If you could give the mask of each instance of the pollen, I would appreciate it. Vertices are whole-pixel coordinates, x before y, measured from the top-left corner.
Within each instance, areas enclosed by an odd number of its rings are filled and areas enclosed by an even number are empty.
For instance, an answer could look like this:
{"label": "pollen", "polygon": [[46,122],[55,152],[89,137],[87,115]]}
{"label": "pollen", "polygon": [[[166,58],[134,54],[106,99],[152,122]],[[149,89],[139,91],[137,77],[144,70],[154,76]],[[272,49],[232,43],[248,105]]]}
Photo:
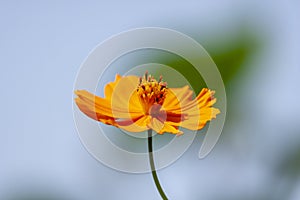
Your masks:
{"label": "pollen", "polygon": [[147,71],[144,76],[139,78],[139,83],[137,88],[137,92],[141,102],[147,107],[146,112],[152,105],[157,104],[162,105],[166,96],[167,90],[166,91],[167,85],[167,83],[162,81],[162,75],[159,80],[158,82],[154,77],[150,75],[149,75]]}

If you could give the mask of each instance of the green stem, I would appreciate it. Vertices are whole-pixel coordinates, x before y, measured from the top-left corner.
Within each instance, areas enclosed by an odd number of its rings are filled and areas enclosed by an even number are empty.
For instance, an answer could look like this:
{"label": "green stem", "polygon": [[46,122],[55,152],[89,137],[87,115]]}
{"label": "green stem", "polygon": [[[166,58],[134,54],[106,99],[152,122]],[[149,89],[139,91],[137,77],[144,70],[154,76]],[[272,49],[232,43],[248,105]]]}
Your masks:
{"label": "green stem", "polygon": [[153,156],[152,138],[152,129],[149,129],[148,132],[148,146],[149,160],[151,168],[152,176],[153,178],[158,191],[160,194],[163,200],[168,200],[168,199],[161,186],[156,172]]}

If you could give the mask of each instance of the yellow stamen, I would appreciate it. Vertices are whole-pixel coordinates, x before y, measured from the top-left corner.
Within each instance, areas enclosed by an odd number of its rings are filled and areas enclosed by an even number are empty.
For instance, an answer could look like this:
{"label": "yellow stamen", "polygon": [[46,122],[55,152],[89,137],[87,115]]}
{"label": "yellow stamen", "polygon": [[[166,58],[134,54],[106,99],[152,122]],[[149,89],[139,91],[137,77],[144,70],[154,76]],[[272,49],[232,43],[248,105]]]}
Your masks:
{"label": "yellow stamen", "polygon": [[139,96],[142,104],[144,105],[145,110],[144,110],[146,114],[149,114],[149,109],[150,109],[152,105],[157,104],[162,105],[164,101],[166,94],[167,83],[162,81],[162,75],[158,81],[153,77],[146,72],[144,76],[139,78],[139,84],[137,90]]}

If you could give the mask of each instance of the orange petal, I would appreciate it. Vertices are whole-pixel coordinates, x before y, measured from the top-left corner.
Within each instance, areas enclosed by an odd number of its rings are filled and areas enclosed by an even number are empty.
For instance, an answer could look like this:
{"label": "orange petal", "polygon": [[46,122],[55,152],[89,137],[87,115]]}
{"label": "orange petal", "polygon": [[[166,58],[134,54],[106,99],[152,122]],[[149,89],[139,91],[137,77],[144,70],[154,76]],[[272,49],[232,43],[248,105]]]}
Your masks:
{"label": "orange petal", "polygon": [[146,126],[148,125],[150,121],[150,117],[145,115],[141,117],[136,119],[131,120],[126,120],[117,122],[118,126],[118,127],[130,132],[140,132],[150,129]]}
{"label": "orange petal", "polygon": [[[128,120],[129,121],[133,119],[140,119],[144,115],[143,110],[136,92],[136,87],[138,83],[138,77],[133,76],[123,77],[117,75],[115,81],[107,84],[105,87],[105,98],[98,97],[87,91],[83,90],[78,90],[74,92],[77,96],[75,101],[81,111],[91,118],[102,122],[110,125],[119,126],[116,121]],[[137,128],[138,132],[142,128]],[[144,125],[143,131],[147,125]]]}
{"label": "orange petal", "polygon": [[141,116],[142,112],[133,112],[129,113],[128,108],[125,107],[130,105],[121,105],[117,106],[117,105],[112,106],[110,100],[106,99],[96,96],[89,92],[85,90],[78,90],[74,92],[78,96],[75,100],[81,104],[79,105],[84,105],[90,110],[102,115],[108,116],[114,118],[128,118],[129,116],[135,118]]}
{"label": "orange petal", "polygon": [[166,132],[179,135],[183,134],[183,132],[178,129],[178,126],[171,125],[170,123],[166,122],[165,122],[163,127],[159,133],[160,134],[164,133],[165,132]]}
{"label": "orange petal", "polygon": [[[163,107],[166,109],[167,115],[167,119],[166,123],[175,126],[180,126],[192,130],[198,130],[204,127],[207,122],[216,117],[216,115],[221,112],[216,108],[212,107],[216,100],[213,96],[214,92],[206,88],[203,89],[195,99],[192,99],[192,94],[188,87],[184,87],[179,89],[171,89],[171,93],[170,91],[171,96],[167,98],[167,105]],[[176,102],[173,103],[174,107],[168,106],[172,100]]]}
{"label": "orange petal", "polygon": [[107,99],[111,99],[112,94],[115,87],[118,84],[119,80],[123,77],[118,74],[116,74],[115,81],[113,82],[109,82],[109,83],[105,85],[104,92],[105,98]]}
{"label": "orange petal", "polygon": [[79,108],[80,108],[83,106],[91,111],[93,111],[98,113],[102,115],[105,115],[113,118],[110,105],[110,102],[105,99],[102,98],[94,95],[91,93],[85,90],[78,90],[74,92],[77,96],[77,98],[75,100]]}
{"label": "orange petal", "polygon": [[171,88],[167,89],[167,93],[163,104],[162,107],[167,111],[174,111],[178,112],[184,105],[186,105],[191,102],[192,97],[193,93],[194,92],[189,89],[189,86],[185,86],[181,88]]}
{"label": "orange petal", "polygon": [[191,90],[190,89],[188,85],[185,86],[181,88],[169,88],[176,97],[181,104],[185,104],[191,101],[192,99],[193,91]]}
{"label": "orange petal", "polygon": [[127,76],[119,79],[117,83],[113,88],[113,92],[111,95],[111,106],[114,108],[121,108],[125,109],[128,113],[144,113],[144,111],[139,99],[136,89],[139,82],[139,78],[135,76]]}
{"label": "orange petal", "polygon": [[164,125],[165,124],[156,118],[152,117],[151,116],[150,123],[149,122],[148,127],[156,132],[161,134],[162,133],[161,130],[163,129]]}
{"label": "orange petal", "polygon": [[89,117],[95,120],[100,121],[106,124],[113,125],[115,125],[115,119],[109,116],[96,111],[95,107],[91,106],[91,105],[84,101],[80,98],[76,98],[75,101],[79,109],[85,114]]}
{"label": "orange petal", "polygon": [[178,131],[178,127],[165,122],[163,122],[160,120],[154,117],[149,117],[151,118],[148,124],[148,127],[153,130],[159,134],[162,134],[166,132],[176,134],[182,134],[182,133],[179,129]]}
{"label": "orange petal", "polygon": [[199,94],[194,101],[182,108],[182,112],[187,114],[187,119],[182,122],[180,126],[193,130],[198,130],[204,127],[207,122],[214,118],[216,118],[216,115],[220,113],[219,109],[211,107],[216,101],[216,100],[213,96],[214,92],[206,88],[204,88]]}

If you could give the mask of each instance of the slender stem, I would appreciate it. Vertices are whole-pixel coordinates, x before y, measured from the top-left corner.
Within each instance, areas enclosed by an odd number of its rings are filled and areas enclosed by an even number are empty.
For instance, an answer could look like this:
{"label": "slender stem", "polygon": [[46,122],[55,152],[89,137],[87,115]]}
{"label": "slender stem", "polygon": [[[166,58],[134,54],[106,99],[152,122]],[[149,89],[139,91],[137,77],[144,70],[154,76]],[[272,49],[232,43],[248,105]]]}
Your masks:
{"label": "slender stem", "polygon": [[168,199],[161,186],[156,172],[153,156],[152,138],[152,129],[149,129],[148,132],[148,146],[149,160],[151,168],[152,176],[153,178],[158,191],[160,194],[163,200],[168,200]]}

